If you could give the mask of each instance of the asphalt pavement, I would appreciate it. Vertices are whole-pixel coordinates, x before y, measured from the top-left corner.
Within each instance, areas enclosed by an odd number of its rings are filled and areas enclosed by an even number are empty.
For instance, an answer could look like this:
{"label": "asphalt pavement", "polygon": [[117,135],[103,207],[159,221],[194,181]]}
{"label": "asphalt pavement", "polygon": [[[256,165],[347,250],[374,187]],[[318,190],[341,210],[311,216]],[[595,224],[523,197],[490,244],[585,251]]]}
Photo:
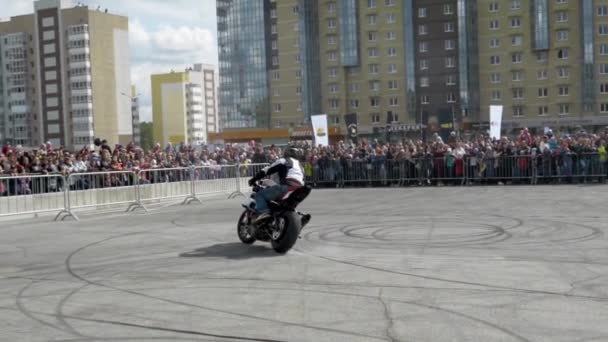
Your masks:
{"label": "asphalt pavement", "polygon": [[201,204],[167,206],[147,213],[82,212],[80,221],[51,222],[50,217],[0,222],[0,341],[359,341],[608,341],[608,186],[512,186],[508,187],[460,187],[315,190],[300,208],[313,216],[293,251],[279,256],[265,243],[241,245],[235,232],[242,199],[206,198]]}

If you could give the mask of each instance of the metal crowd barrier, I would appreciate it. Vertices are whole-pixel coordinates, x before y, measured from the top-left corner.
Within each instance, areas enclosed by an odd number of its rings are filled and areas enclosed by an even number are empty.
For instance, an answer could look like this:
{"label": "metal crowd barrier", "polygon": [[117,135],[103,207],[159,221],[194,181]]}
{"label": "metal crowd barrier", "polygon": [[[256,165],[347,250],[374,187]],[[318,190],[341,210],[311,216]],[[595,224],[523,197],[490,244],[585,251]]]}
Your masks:
{"label": "metal crowd barrier", "polygon": [[[0,217],[14,215],[58,212],[55,219],[70,217],[79,220],[73,210],[87,208],[98,208],[128,205],[127,212],[139,209],[147,210],[144,204],[156,201],[183,198],[183,204],[202,201],[197,196],[208,194],[227,193],[228,197],[245,196],[248,180],[268,164],[238,164],[173,168],[160,168],[131,171],[76,173],[65,176],[59,174],[45,175],[23,175],[11,177],[0,177]],[[608,159],[596,153],[563,153],[552,154],[497,156],[467,156],[463,158],[430,156],[398,160],[377,159],[373,160],[321,160],[316,164],[302,163],[306,181],[316,187],[375,186],[399,186],[441,184],[461,185],[508,182],[530,184],[581,182],[605,182],[608,177]]]}
{"label": "metal crowd barrier", "polygon": [[34,214],[48,212],[56,212],[64,209],[66,191],[66,180],[62,175],[56,174],[50,175],[35,175],[0,177],[0,217],[21,214]]}

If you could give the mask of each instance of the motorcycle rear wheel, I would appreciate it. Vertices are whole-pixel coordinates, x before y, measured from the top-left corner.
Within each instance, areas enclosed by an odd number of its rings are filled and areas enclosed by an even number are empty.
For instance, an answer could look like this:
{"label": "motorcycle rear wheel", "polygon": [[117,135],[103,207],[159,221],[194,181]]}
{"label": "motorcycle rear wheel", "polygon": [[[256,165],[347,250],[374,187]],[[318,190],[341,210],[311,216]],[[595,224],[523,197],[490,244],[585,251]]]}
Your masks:
{"label": "motorcycle rear wheel", "polygon": [[245,244],[252,244],[256,241],[255,237],[251,236],[248,227],[248,222],[247,224],[248,218],[248,212],[246,209],[241,215],[239,218],[237,225],[237,234],[240,240]]}
{"label": "motorcycle rear wheel", "polygon": [[288,252],[295,244],[298,239],[301,228],[301,222],[298,216],[295,212],[286,212],[277,218],[277,224],[281,224],[283,225],[281,233],[276,239],[274,238],[270,241],[273,248],[276,252],[280,254],[284,254]]}

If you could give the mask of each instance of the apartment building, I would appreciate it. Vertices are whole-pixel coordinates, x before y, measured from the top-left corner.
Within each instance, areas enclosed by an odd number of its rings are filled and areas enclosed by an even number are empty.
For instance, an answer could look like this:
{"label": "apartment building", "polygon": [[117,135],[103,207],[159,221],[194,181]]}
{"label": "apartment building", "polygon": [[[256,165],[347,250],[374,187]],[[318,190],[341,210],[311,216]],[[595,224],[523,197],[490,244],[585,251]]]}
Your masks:
{"label": "apartment building", "polygon": [[161,143],[170,142],[174,144],[186,143],[195,145],[207,143],[209,132],[214,133],[217,126],[217,111],[215,107],[215,71],[211,65],[195,64],[194,66],[183,71],[163,74],[151,75],[154,131],[154,140]]}
{"label": "apartment building", "polygon": [[[575,126],[595,126],[608,124],[608,85],[607,81],[608,69],[608,48],[606,44],[608,36],[608,2],[601,0],[529,0],[514,0],[510,1],[483,1],[484,8],[479,8],[479,49],[481,106],[484,111],[492,104],[503,105],[503,127],[507,129],[526,127],[541,129],[546,125],[557,129]],[[481,119],[487,120],[487,113],[482,113]]]}
{"label": "apartment building", "polygon": [[128,21],[126,17],[90,9],[86,6],[67,7],[65,1],[55,0],[34,1],[34,13],[15,17],[0,23],[0,48],[2,55],[2,67],[0,73],[0,141],[27,146],[36,146],[47,141],[56,146],[62,145],[74,149],[93,146],[94,137],[101,137],[111,143],[128,143],[133,137],[131,101],[120,94],[130,90],[130,73],[128,35]]}
{"label": "apartment building", "polygon": [[131,85],[131,95],[129,96],[131,99],[132,126],[133,128],[133,142],[138,145],[140,145],[141,141],[140,123],[139,104],[139,94],[137,93],[135,85]]}

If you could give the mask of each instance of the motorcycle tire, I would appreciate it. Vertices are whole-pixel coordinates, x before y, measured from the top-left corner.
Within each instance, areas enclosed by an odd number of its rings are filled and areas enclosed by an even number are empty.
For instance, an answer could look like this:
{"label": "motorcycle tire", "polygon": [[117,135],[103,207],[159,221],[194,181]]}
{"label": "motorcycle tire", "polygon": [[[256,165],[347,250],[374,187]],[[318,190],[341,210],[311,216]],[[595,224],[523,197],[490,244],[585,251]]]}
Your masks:
{"label": "motorcycle tire", "polygon": [[241,215],[239,218],[237,225],[237,234],[240,240],[245,244],[252,244],[256,241],[255,237],[251,236],[244,227],[242,227],[244,219],[245,220],[248,213],[246,209]]}
{"label": "motorcycle tire", "polygon": [[301,220],[295,212],[286,212],[280,216],[285,220],[285,226],[281,235],[278,239],[271,240],[271,244],[273,248],[276,252],[280,254],[284,254],[288,252],[295,244],[298,239],[301,228]]}

